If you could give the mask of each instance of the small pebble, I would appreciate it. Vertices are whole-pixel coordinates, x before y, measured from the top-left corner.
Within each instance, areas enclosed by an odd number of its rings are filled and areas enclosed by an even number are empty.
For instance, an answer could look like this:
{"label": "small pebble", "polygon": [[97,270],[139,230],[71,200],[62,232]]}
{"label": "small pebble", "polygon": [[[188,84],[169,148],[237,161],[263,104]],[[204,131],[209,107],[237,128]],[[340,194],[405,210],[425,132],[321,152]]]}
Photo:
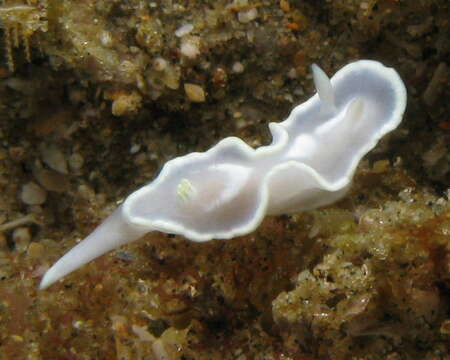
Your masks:
{"label": "small pebble", "polygon": [[235,6],[239,8],[239,7],[243,8],[241,7],[247,7],[248,5],[248,0],[234,0],[232,6]]}
{"label": "small pebble", "polygon": [[446,335],[450,335],[450,319],[446,319],[448,320],[443,321],[440,327],[440,330],[441,334]]}
{"label": "small pebble", "polygon": [[390,164],[389,160],[378,160],[373,164],[373,168],[372,169],[374,173],[383,173],[389,170]]}
{"label": "small pebble", "polygon": [[238,61],[234,63],[232,67],[232,71],[235,73],[242,73],[244,71],[244,67],[242,63]]}
{"label": "small pebble", "polygon": [[78,186],[78,194],[81,198],[82,199],[90,202],[94,202],[95,201],[95,197],[96,195],[93,189],[87,185],[83,184],[82,184]]}
{"label": "small pebble", "polygon": [[179,85],[180,77],[180,71],[177,67],[167,64],[167,65],[163,73],[164,75],[161,80],[165,86],[166,86],[170,89],[174,90],[178,89]]}
{"label": "small pebble", "polygon": [[256,19],[258,15],[257,9],[255,8],[253,8],[246,11],[240,11],[238,14],[238,18],[239,22],[244,23],[248,23]]}
{"label": "small pebble", "polygon": [[84,158],[78,153],[73,153],[69,158],[69,167],[75,171],[80,170],[84,163]]}
{"label": "small pebble", "polygon": [[280,7],[284,12],[288,12],[292,9],[290,9],[290,5],[288,1],[286,0],[280,0]]}
{"label": "small pebble", "polygon": [[23,202],[28,205],[39,205],[43,204],[46,200],[47,196],[47,191],[37,184],[33,182],[31,182],[22,186],[20,197],[22,201]]}
{"label": "small pebble", "polygon": [[49,145],[43,144],[40,148],[41,155],[44,162],[46,164],[52,169],[56,171],[64,174],[68,174],[68,169],[66,159],[64,155],[60,149],[55,145]]}
{"label": "small pebble", "polygon": [[202,87],[198,85],[189,83],[185,83],[184,86],[185,91],[187,96],[190,101],[195,102],[204,102],[205,100],[205,93]]}
{"label": "small pebble", "polygon": [[225,69],[222,67],[218,67],[213,71],[212,78],[212,83],[213,83],[215,87],[222,88],[226,87],[228,79],[227,73]]}
{"label": "small pebble", "polygon": [[139,144],[133,144],[130,149],[129,152],[130,150],[130,154],[135,154],[140,151],[141,145]]}
{"label": "small pebble", "polygon": [[144,165],[147,161],[147,157],[146,153],[142,152],[142,153],[137,154],[134,159],[134,164],[140,166]]}
{"label": "small pebble", "polygon": [[9,147],[9,155],[11,159],[15,162],[21,162],[25,160],[26,156],[26,151],[24,147],[22,146],[11,146],[13,147]]}
{"label": "small pebble", "polygon": [[197,38],[192,38],[184,40],[183,40],[181,44],[180,49],[181,54],[191,59],[193,59],[197,57],[200,53],[199,46],[199,42]]}
{"label": "small pebble", "polygon": [[292,68],[288,71],[287,76],[290,79],[294,79],[298,78],[298,74],[296,69],[294,68]]}
{"label": "small pebble", "polygon": [[175,35],[178,37],[182,37],[188,34],[193,30],[194,26],[191,24],[185,24],[179,28],[175,31]]}
{"label": "small pebble", "polygon": [[367,10],[369,8],[369,4],[366,2],[361,2],[360,4],[360,8],[364,10]]}
{"label": "small pebble", "polygon": [[69,177],[66,175],[56,171],[40,168],[36,168],[32,171],[35,178],[46,190],[51,191],[62,192],[68,190],[69,186],[70,186]]}
{"label": "small pebble", "polygon": [[14,230],[12,234],[12,238],[14,242],[15,246],[15,248],[18,252],[22,252],[26,251],[28,247],[31,240],[31,232],[29,228],[27,227],[19,227]]}
{"label": "small pebble", "polygon": [[118,94],[113,101],[111,109],[113,115],[117,116],[121,116],[136,113],[141,106],[142,101],[142,97],[137,91],[133,91],[129,93]]}
{"label": "small pebble", "polygon": [[160,339],[158,339],[152,343],[152,351],[155,358],[155,359],[160,360],[165,360],[170,359],[169,355],[166,350],[163,341]]}
{"label": "small pebble", "polygon": [[19,335],[13,334],[12,336],[11,334],[11,339],[17,342],[23,343],[22,342],[24,341],[23,337]]}
{"label": "small pebble", "polygon": [[98,35],[101,43],[103,47],[111,47],[113,44],[113,38],[112,33],[106,30],[102,30]]}
{"label": "small pebble", "polygon": [[160,57],[159,57],[154,60],[153,65],[154,70],[159,71],[164,71],[167,67],[167,61],[164,59]]}
{"label": "small pebble", "polygon": [[86,325],[85,324],[82,320],[77,320],[72,323],[72,325],[73,327],[79,330],[84,329],[82,328]]}
{"label": "small pebble", "polygon": [[32,242],[29,246],[27,251],[27,255],[30,260],[37,260],[41,258],[43,256],[44,252],[44,246],[40,243],[36,242]]}

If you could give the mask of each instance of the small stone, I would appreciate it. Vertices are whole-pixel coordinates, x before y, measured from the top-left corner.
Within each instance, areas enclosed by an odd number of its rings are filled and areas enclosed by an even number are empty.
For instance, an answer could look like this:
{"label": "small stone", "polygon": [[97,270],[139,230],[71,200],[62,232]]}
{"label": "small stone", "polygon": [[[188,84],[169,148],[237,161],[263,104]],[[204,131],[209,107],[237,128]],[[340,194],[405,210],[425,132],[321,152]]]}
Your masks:
{"label": "small stone", "polygon": [[242,73],[244,71],[244,67],[242,63],[238,61],[234,63],[232,67],[232,71],[235,73]]}
{"label": "small stone", "polygon": [[44,252],[44,246],[40,243],[36,242],[32,242],[29,246],[27,251],[27,255],[30,260],[37,260],[41,258],[43,256]]}
{"label": "small stone", "polygon": [[292,68],[288,71],[287,76],[290,79],[294,79],[298,78],[298,74],[296,69],[294,68]]}
{"label": "small stone", "polygon": [[83,329],[85,325],[85,323],[81,320],[77,320],[72,323],[72,325],[73,327],[79,330]]}
{"label": "small stone", "polygon": [[187,96],[190,101],[195,102],[204,102],[205,100],[205,93],[202,87],[198,85],[190,83],[185,83],[184,86],[185,91]]}
{"label": "small stone", "polygon": [[140,166],[144,165],[147,161],[147,157],[146,153],[142,152],[142,153],[137,154],[135,158],[134,159],[134,164]]}
{"label": "small stone", "polygon": [[136,113],[141,106],[142,101],[142,97],[137,91],[133,91],[130,93],[121,93],[116,95],[112,104],[112,114],[116,116],[121,116]]}
{"label": "small stone", "polygon": [[37,184],[33,182],[31,182],[22,186],[20,197],[22,201],[23,202],[28,205],[39,205],[43,204],[46,200],[47,196],[47,191]]}
{"label": "small stone", "polygon": [[75,171],[80,170],[84,163],[84,158],[78,153],[73,153],[69,158],[69,167]]}
{"label": "small stone", "polygon": [[185,24],[183,25],[175,31],[175,35],[178,37],[182,37],[188,34],[193,30],[194,26],[191,24]]}
{"label": "small stone", "polygon": [[68,174],[68,169],[66,159],[64,155],[60,149],[55,145],[49,145],[43,144],[40,148],[42,159],[47,166],[56,171],[64,174]]}
{"label": "small stone", "polygon": [[[62,192],[68,190],[70,184],[68,176],[57,171],[40,168],[33,169],[33,174],[35,178],[45,189],[49,191]],[[38,205],[37,203],[33,205]]]}
{"label": "small stone", "polygon": [[24,161],[26,157],[26,149],[22,146],[13,146],[9,148],[9,155],[12,160],[13,161],[19,163]]}
{"label": "small stone", "polygon": [[22,252],[26,251],[28,247],[31,240],[31,232],[29,228],[27,227],[19,227],[14,230],[12,236],[13,242],[14,240],[15,247],[17,251]]}
{"label": "small stone", "polygon": [[169,355],[165,348],[163,341],[160,339],[158,339],[152,343],[152,351],[155,358],[155,359],[159,360],[163,360],[170,359]]}
{"label": "small stone", "polygon": [[448,320],[443,321],[440,327],[440,330],[441,334],[446,335],[450,335],[450,319],[446,319]]}
{"label": "small stone", "polygon": [[239,22],[244,23],[248,23],[256,19],[258,15],[257,9],[255,8],[250,9],[245,11],[240,11],[238,14],[238,18]]}
{"label": "small stone", "polygon": [[81,198],[82,199],[90,202],[94,202],[95,200],[96,195],[93,189],[87,185],[83,184],[82,184],[78,186],[78,194]]}
{"label": "small stone", "polygon": [[288,1],[286,0],[280,0],[280,8],[285,12],[289,12],[290,10],[290,5]]}
{"label": "small stone", "polygon": [[224,88],[226,86],[228,78],[226,70],[222,67],[217,67],[214,71],[212,75],[212,81],[215,87],[222,88]]}
{"label": "small stone", "polygon": [[390,163],[389,160],[377,160],[373,165],[372,169],[374,173],[383,173],[389,170]]}
{"label": "small stone", "polygon": [[113,44],[113,38],[112,33],[106,30],[102,30],[98,35],[101,43],[103,46],[108,48],[112,46]]}
{"label": "small stone", "polygon": [[234,0],[232,4],[230,5],[237,8],[244,8],[248,6],[249,4],[248,5],[248,0]]}
{"label": "small stone", "polygon": [[196,37],[191,37],[184,39],[181,44],[180,49],[181,54],[191,59],[193,59],[197,57],[200,53],[199,44],[199,39]]}
{"label": "small stone", "polygon": [[128,326],[127,318],[123,316],[119,315],[112,315],[110,318],[112,322],[111,327],[113,330],[122,334],[126,334],[127,332],[127,324]]}
{"label": "small stone", "polygon": [[135,154],[140,151],[141,147],[141,145],[139,144],[133,144],[130,149],[130,154]]}
{"label": "small stone", "polygon": [[12,336],[11,334],[11,339],[17,342],[23,343],[22,342],[24,341],[23,337],[19,335],[13,334]]}
{"label": "small stone", "polygon": [[153,65],[154,70],[155,70],[159,72],[164,71],[167,67],[167,61],[164,59],[160,57],[158,57],[154,60]]}
{"label": "small stone", "polygon": [[169,63],[163,73],[162,81],[164,85],[168,87],[170,89],[174,90],[178,89],[179,85],[180,77],[180,69],[175,66],[169,65]]}

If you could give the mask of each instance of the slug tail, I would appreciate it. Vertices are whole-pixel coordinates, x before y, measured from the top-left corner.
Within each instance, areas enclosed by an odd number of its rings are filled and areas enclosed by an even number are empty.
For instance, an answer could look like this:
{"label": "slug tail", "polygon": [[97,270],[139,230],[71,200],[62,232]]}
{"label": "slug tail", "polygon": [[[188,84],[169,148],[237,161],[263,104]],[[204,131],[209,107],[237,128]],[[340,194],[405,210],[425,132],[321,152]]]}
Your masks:
{"label": "slug tail", "polygon": [[119,207],[85,239],[69,251],[52,266],[45,274],[40,283],[39,289],[44,290],[60,279],[94,259],[125,244],[129,243],[142,237],[149,230],[127,223],[123,216],[121,207]]}

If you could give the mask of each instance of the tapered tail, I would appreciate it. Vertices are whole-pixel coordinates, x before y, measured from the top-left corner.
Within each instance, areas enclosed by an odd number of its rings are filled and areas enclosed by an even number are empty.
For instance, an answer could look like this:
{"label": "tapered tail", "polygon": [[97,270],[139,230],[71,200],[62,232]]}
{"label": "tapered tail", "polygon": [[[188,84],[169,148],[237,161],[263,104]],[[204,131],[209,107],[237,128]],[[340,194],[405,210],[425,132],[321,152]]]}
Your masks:
{"label": "tapered tail", "polygon": [[39,286],[40,290],[45,289],[68,274],[94,259],[114,249],[138,239],[150,230],[128,223],[124,218],[122,212],[122,207],[119,207],[105,220],[86,238],[68,252],[53,265],[44,275]]}

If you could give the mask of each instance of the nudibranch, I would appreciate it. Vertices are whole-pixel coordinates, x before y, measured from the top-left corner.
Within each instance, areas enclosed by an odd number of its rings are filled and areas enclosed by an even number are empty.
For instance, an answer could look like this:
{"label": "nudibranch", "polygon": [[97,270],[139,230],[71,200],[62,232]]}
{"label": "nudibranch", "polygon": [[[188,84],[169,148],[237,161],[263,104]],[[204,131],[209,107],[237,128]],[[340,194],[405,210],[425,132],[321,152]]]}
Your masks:
{"label": "nudibranch", "polygon": [[152,230],[181,235],[193,241],[206,241],[212,239],[227,239],[252,232],[261,222],[265,215],[292,213],[315,208],[332,203],[344,196],[349,187],[356,168],[361,158],[375,146],[380,138],[397,127],[401,121],[406,105],[406,88],[395,70],[375,61],[362,60],[347,64],[330,79],[316,64],[312,66],[313,78],[317,93],[307,101],[295,107],[284,122],[268,124],[273,138],[271,144],[254,149],[237,137],[225,138],[206,152],[189,154],[167,162],[156,179],[133,193],[102,223],[85,239],[69,251],[46,272],[39,286],[44,289],[71,272],[97,257],[141,237]]}

